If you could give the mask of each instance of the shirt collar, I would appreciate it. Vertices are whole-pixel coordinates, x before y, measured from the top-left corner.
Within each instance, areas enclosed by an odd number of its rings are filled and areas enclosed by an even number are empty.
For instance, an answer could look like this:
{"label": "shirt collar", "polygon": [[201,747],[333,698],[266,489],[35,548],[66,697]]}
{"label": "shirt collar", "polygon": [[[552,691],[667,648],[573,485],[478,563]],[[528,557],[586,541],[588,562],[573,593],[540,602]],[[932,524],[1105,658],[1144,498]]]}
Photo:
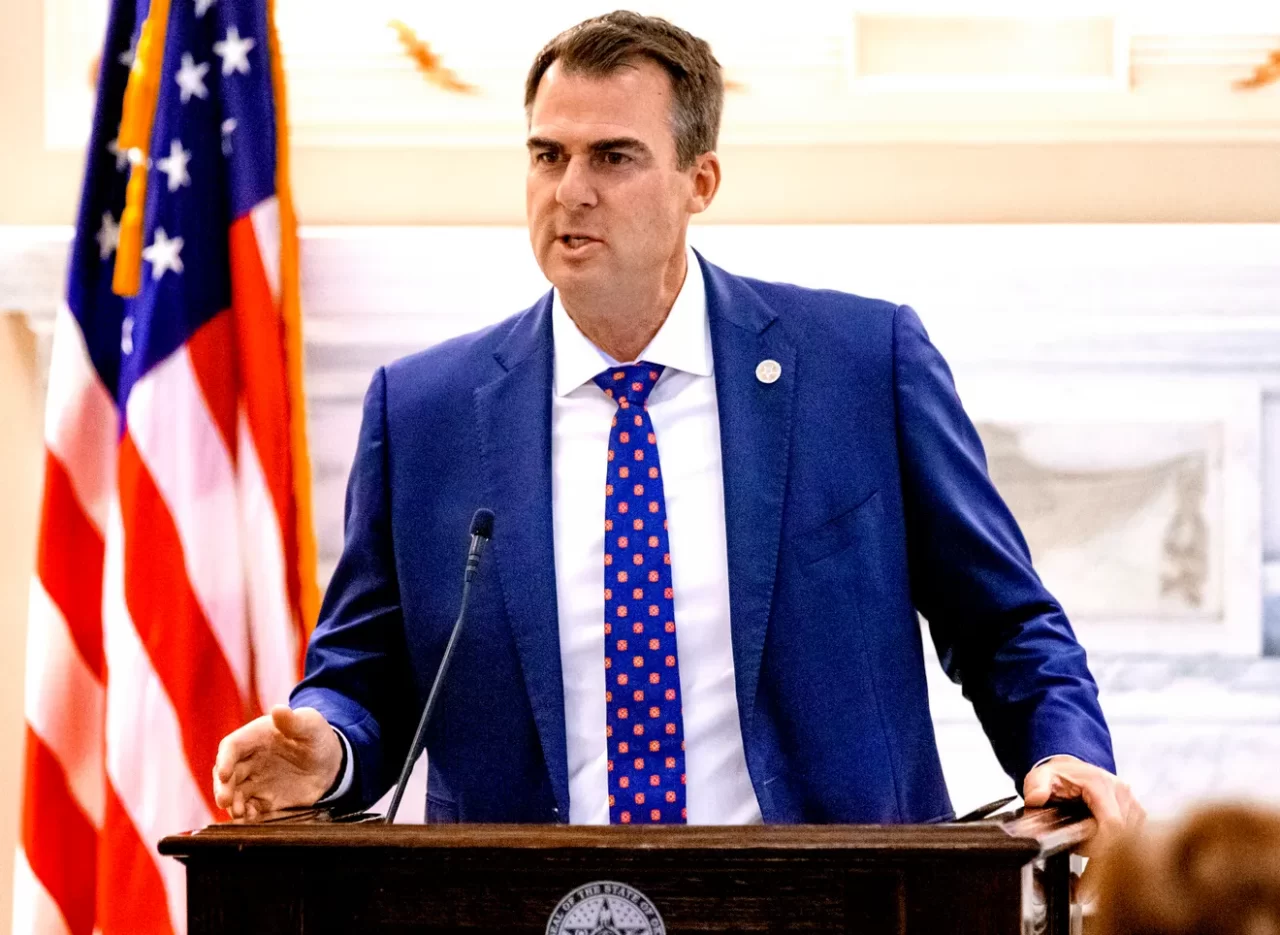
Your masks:
{"label": "shirt collar", "polygon": [[[666,319],[649,344],[637,359],[699,376],[710,376],[713,371],[704,277],[697,257],[691,248],[687,248],[687,273],[683,284]],[[568,316],[557,289],[553,296],[552,318],[555,368],[554,380],[556,396],[566,396],[605,369],[620,363],[595,346],[578,328]]]}

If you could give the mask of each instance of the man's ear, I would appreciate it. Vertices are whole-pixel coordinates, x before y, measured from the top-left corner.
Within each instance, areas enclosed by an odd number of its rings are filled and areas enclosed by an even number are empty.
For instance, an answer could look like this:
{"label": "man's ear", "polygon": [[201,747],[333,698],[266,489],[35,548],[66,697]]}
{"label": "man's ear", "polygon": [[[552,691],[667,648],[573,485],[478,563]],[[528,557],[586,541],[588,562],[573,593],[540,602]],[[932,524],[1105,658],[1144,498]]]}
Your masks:
{"label": "man's ear", "polygon": [[690,169],[693,185],[689,205],[690,214],[700,214],[709,208],[717,193],[721,182],[721,168],[717,154],[713,150],[698,156]]}

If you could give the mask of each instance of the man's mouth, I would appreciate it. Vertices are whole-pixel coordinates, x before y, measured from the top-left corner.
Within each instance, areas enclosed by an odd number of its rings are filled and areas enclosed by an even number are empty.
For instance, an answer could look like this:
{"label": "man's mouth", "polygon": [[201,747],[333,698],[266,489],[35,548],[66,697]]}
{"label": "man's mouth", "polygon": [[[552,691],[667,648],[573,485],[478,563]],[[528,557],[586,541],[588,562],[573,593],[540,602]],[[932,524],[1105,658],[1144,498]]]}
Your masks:
{"label": "man's mouth", "polygon": [[563,234],[558,239],[560,243],[572,249],[580,248],[588,244],[596,242],[595,238],[571,234]]}

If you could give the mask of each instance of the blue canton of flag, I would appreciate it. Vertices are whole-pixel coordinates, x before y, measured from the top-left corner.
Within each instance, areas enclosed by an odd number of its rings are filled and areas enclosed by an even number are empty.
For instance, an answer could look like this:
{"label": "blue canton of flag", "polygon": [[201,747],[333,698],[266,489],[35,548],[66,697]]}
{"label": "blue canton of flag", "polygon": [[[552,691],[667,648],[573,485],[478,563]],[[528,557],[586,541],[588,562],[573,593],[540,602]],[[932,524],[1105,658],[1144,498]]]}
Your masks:
{"label": "blue canton of flag", "polygon": [[[231,279],[227,231],[232,221],[276,194],[276,115],[268,48],[265,4],[240,0],[172,0],[148,155],[121,150],[118,141],[124,91],[148,4],[117,3],[112,8],[68,288],[68,302],[85,335],[91,360],[123,411],[132,386],[154,365],[187,341],[206,322],[231,304]],[[130,165],[144,157],[149,168],[143,237],[143,267],[139,295],[127,300],[113,294],[111,284]]]}

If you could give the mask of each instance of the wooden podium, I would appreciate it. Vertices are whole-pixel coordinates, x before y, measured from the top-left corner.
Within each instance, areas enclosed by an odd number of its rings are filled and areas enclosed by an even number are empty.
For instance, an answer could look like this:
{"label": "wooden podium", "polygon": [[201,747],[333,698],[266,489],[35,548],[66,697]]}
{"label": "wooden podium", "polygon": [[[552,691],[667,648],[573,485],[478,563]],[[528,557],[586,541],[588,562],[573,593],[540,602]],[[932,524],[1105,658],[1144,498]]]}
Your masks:
{"label": "wooden podium", "polygon": [[1040,916],[1030,930],[1057,935],[1070,933],[1070,850],[1092,832],[1093,820],[1076,811],[1045,809],[982,822],[918,826],[593,827],[517,825],[395,825],[318,820],[315,814],[250,824],[228,823],[162,840],[159,851],[187,864],[189,933],[317,933],[418,932],[445,935],[653,935],[657,933],[809,933],[813,935],[945,935],[949,933],[1023,933],[1023,916]]}

